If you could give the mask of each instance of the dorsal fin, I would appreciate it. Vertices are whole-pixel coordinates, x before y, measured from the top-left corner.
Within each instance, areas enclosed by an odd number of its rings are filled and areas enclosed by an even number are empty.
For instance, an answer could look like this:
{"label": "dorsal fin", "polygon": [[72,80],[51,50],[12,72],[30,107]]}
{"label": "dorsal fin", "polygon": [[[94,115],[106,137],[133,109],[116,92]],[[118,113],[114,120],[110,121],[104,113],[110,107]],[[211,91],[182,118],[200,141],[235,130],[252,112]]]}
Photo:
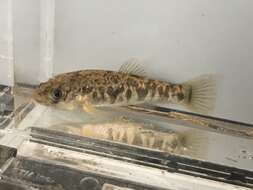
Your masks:
{"label": "dorsal fin", "polygon": [[146,72],[143,66],[139,60],[135,58],[133,58],[131,59],[126,62],[120,67],[119,72],[121,72],[134,75],[142,76],[146,76]]}

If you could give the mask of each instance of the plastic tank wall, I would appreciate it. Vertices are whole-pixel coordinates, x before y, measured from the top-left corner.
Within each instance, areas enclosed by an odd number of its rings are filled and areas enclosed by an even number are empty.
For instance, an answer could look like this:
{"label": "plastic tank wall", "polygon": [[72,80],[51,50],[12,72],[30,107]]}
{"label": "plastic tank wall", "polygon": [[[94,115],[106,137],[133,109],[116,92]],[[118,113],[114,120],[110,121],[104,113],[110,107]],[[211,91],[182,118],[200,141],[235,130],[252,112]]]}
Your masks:
{"label": "plastic tank wall", "polygon": [[55,22],[55,53],[54,72],[58,73],[85,68],[97,68],[118,70],[121,63],[132,57],[140,58],[144,62],[151,77],[160,78],[170,81],[181,82],[206,73],[217,73],[220,77],[216,110],[213,115],[226,118],[248,122],[253,122],[253,83],[253,63],[253,24],[253,1],[249,0],[218,0],[194,0],[164,1],[128,0],[130,1],[118,0],[101,1],[97,0],[89,1],[75,1],[70,4],[68,0],[56,1]]}
{"label": "plastic tank wall", "polygon": [[12,1],[8,0],[0,0],[0,84],[5,85],[11,85],[11,87],[14,83],[13,64],[13,42],[12,21]]}
{"label": "plastic tank wall", "polygon": [[88,1],[78,0],[74,1],[62,0],[47,0],[43,1],[23,0],[13,0],[15,71],[16,81],[27,83],[37,84],[54,74],[75,70],[91,68],[117,70],[123,62],[133,57],[138,58],[143,61],[151,77],[176,82],[181,82],[203,74],[214,73],[220,76],[216,110],[212,115],[229,119],[253,123],[253,84],[252,65],[253,56],[252,52],[253,48],[253,14],[252,10],[253,4],[252,0],[214,0],[189,0],[151,1],[141,0],[137,1],[131,0]]}

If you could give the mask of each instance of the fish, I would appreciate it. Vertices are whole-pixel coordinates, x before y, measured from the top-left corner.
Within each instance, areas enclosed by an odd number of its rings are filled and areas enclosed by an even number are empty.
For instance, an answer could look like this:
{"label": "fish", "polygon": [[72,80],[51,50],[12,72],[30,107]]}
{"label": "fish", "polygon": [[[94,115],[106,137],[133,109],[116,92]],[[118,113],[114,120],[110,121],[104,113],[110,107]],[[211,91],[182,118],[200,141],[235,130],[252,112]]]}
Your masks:
{"label": "fish", "polygon": [[33,100],[43,105],[72,110],[77,108],[81,108],[88,113],[95,113],[97,107],[108,107],[149,104],[151,105],[155,105],[164,104],[162,105],[173,104],[182,105],[191,111],[199,113],[207,114],[214,109],[216,93],[216,81],[214,75],[205,75],[179,84],[161,80],[154,79],[153,77],[148,77],[144,68],[137,59],[132,59],[121,66],[119,71],[101,70],[84,70],[74,71],[57,75],[47,81],[40,84],[33,94]]}
{"label": "fish", "polygon": [[50,129],[54,129],[59,130],[64,129],[65,132],[76,135],[100,140],[104,140],[136,146],[148,148],[154,150],[162,151],[171,154],[183,155],[192,156],[204,156],[207,149],[208,144],[208,140],[203,133],[197,132],[194,130],[180,131],[176,131],[171,129],[167,129],[162,131],[154,130],[159,128],[153,124],[142,122],[135,121],[131,119],[125,117],[121,117],[108,121],[99,122],[91,123],[82,123],[62,124],[58,124],[50,127]]}

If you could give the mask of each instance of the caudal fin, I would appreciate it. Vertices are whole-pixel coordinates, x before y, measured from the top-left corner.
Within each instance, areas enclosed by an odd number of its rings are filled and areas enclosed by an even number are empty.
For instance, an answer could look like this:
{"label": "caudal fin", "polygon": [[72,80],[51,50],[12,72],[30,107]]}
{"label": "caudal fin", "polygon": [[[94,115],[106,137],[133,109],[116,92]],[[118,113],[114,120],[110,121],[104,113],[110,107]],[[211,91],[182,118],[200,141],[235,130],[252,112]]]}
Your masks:
{"label": "caudal fin", "polygon": [[186,82],[182,85],[184,85],[186,90],[187,90],[187,96],[185,101],[184,102],[185,105],[188,109],[199,113],[206,114],[213,110],[215,106],[216,94],[216,77],[213,75],[205,75],[203,76],[202,76]]}
{"label": "caudal fin", "polygon": [[195,131],[196,130],[192,130],[184,132],[181,135],[181,140],[182,144],[181,153],[182,154],[186,156],[192,157],[201,158],[205,157],[208,151],[208,146],[209,144],[207,136],[204,133]]}

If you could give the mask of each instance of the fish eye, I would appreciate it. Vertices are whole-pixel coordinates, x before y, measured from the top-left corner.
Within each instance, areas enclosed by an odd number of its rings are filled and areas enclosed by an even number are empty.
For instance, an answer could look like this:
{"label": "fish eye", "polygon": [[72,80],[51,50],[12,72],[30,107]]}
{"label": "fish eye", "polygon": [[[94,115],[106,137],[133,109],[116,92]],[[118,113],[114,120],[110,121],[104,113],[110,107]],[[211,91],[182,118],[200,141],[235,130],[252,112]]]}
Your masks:
{"label": "fish eye", "polygon": [[53,89],[51,93],[51,96],[54,101],[58,101],[62,96],[62,91],[59,89]]}

